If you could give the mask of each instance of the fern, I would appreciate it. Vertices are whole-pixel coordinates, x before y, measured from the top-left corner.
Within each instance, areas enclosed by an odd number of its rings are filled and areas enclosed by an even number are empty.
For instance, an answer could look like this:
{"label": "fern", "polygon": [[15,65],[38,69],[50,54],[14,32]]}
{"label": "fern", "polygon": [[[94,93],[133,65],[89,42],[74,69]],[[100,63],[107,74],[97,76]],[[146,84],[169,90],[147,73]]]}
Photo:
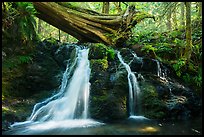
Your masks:
{"label": "fern", "polygon": [[179,76],[180,78],[181,74],[181,71],[182,67],[186,65],[186,59],[184,58],[182,58],[178,60],[176,64],[173,64],[173,67],[176,72],[177,76]]}
{"label": "fern", "polygon": [[109,60],[114,60],[115,56],[115,52],[114,49],[109,48],[108,50],[107,48],[107,55]]}
{"label": "fern", "polygon": [[202,76],[199,75],[193,78],[193,79],[195,83],[198,87],[201,87],[202,85]]}
{"label": "fern", "polygon": [[20,64],[27,63],[28,63],[33,60],[32,59],[30,56],[18,56],[18,60],[20,61]]}
{"label": "fern", "polygon": [[4,60],[3,64],[3,68],[8,69],[12,69],[18,66],[19,65],[27,63],[32,62],[32,58],[31,55],[18,55],[20,56],[15,56],[8,59]]}
{"label": "fern", "polygon": [[191,80],[191,78],[189,74],[187,73],[183,76],[183,80],[187,83],[189,83]]}
{"label": "fern", "polygon": [[149,53],[149,51],[153,51],[153,52],[157,51],[157,48],[154,48],[152,45],[148,44],[144,46],[143,46],[141,50],[142,51],[147,51],[145,52]]}
{"label": "fern", "polygon": [[19,23],[19,27],[21,31],[24,38],[32,40],[34,37],[36,33],[35,31],[36,29],[36,22],[34,18],[34,14],[36,14],[37,13],[32,3],[30,2],[16,2],[17,8],[20,15],[21,16],[17,19]]}

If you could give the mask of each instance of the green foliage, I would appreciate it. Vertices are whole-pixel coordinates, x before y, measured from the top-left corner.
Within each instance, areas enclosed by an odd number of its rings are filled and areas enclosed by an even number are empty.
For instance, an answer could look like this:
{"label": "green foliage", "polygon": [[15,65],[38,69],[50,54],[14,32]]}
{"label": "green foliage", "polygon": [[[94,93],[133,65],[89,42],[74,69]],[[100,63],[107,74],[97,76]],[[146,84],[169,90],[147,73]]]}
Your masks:
{"label": "green foliage", "polygon": [[18,56],[18,59],[20,63],[18,64],[28,63],[33,60],[32,59],[30,56],[24,56],[20,55],[22,56]]}
{"label": "green foliage", "polygon": [[197,88],[196,90],[202,88],[202,67],[200,66],[197,71],[198,71],[197,74],[195,74],[185,73],[182,77],[183,80],[188,84],[194,87],[198,87]]}
{"label": "green foliage", "polygon": [[175,38],[180,36],[182,33],[183,32],[175,30],[171,32],[170,31],[169,35],[171,38]]}
{"label": "green foliage", "polygon": [[182,68],[183,67],[184,67],[186,63],[186,59],[184,58],[180,58],[174,65],[173,63],[173,67],[176,72],[176,74],[180,77],[181,76]]}
{"label": "green foliage", "polygon": [[165,54],[168,53],[172,53],[173,49],[172,49],[170,44],[166,43],[158,43],[156,44],[157,50],[157,51]]}
{"label": "green foliage", "polygon": [[[3,24],[2,28],[3,32],[3,42],[6,42],[2,45],[13,45],[14,43],[19,45],[23,45],[24,44],[30,40],[37,40],[35,29],[36,22],[35,21],[34,16],[36,12],[31,2],[4,2],[5,6],[5,9],[2,14],[3,14],[2,24]],[[11,39],[13,43],[11,44],[9,44],[9,43]]]}
{"label": "green foliage", "polygon": [[3,67],[8,69],[12,69],[18,66],[19,65],[31,62],[32,60],[32,59],[31,55],[17,55],[19,56],[12,57],[7,59],[3,61]]}
{"label": "green foliage", "polygon": [[92,58],[101,59],[107,59],[109,61],[114,60],[115,56],[115,51],[112,47],[108,46],[105,45],[101,43],[96,43],[98,44],[94,44],[92,48],[91,46],[91,53],[93,54],[97,54],[95,55],[90,55],[94,57]]}
{"label": "green foliage", "polygon": [[193,77],[193,79],[195,83],[198,87],[202,87],[202,66],[199,66],[198,71],[198,72],[197,76]]}
{"label": "green foliage", "polygon": [[144,45],[141,50],[142,51],[144,51],[148,53],[151,51],[155,52],[156,50],[157,52],[157,48],[154,47],[150,44],[146,44],[148,45]]}
{"label": "green foliage", "polygon": [[16,2],[18,13],[19,11],[20,17],[16,19],[19,23],[19,27],[22,33],[23,37],[27,38],[31,40],[34,38],[35,38],[36,20],[35,22],[34,15],[37,13],[32,3],[30,2]]}
{"label": "green foliage", "polygon": [[110,48],[107,50],[107,54],[108,60],[114,60],[115,56],[115,50]]}
{"label": "green foliage", "polygon": [[18,8],[18,9],[22,14],[25,13],[23,14],[28,14],[29,16],[29,14],[33,15],[37,13],[37,12],[34,7],[32,3],[30,2],[16,2],[16,4]]}
{"label": "green foliage", "polygon": [[91,68],[95,69],[99,69],[103,71],[106,71],[108,67],[108,63],[107,59],[93,59],[89,62],[91,63]]}
{"label": "green foliage", "polygon": [[177,38],[176,37],[174,41],[173,41],[176,45],[181,46],[185,45],[184,44],[184,41]]}
{"label": "green foliage", "polygon": [[[160,58],[160,62],[161,61],[170,65],[178,76],[182,78],[186,83],[195,87],[200,88],[201,86],[202,80],[202,76],[198,70],[203,68],[201,67],[197,67],[201,64],[202,58],[202,32],[201,25],[200,21],[192,21],[192,26],[194,26],[192,29],[192,40],[193,44],[192,49],[191,59],[187,61],[186,60],[183,56],[186,46],[185,32],[185,28],[183,27],[179,27],[175,30],[163,32],[167,29],[164,28],[163,31],[157,31],[160,29],[154,29],[154,27],[148,24],[145,25],[145,23],[137,25],[137,31],[133,37],[128,41],[130,45],[138,44],[142,46],[141,51],[146,55],[150,57],[152,57],[150,53],[155,53],[157,59]],[[149,29],[144,29],[147,28],[147,25]]]}
{"label": "green foliage", "polygon": [[190,83],[191,81],[191,76],[187,73],[185,74],[184,74],[182,78],[183,78],[183,79],[186,83]]}
{"label": "green foliage", "polygon": [[195,83],[198,87],[201,87],[202,85],[202,75],[198,74],[198,76],[193,77],[193,79]]}
{"label": "green foliage", "polygon": [[18,86],[18,82],[21,82],[17,80],[17,79],[23,76],[24,76],[26,69],[25,65],[28,63],[30,63],[32,61],[32,57],[31,56],[21,55],[17,55],[19,56],[14,56],[3,60],[2,65],[2,95],[7,96],[5,97],[11,96],[15,96],[17,92],[20,89],[13,88]]}

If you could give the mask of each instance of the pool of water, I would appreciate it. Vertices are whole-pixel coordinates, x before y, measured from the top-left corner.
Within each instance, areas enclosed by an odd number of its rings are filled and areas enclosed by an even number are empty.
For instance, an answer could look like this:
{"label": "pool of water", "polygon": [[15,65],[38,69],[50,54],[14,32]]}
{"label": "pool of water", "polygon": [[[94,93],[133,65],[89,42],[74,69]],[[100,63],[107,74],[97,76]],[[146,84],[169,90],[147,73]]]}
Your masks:
{"label": "pool of water", "polygon": [[39,125],[37,124],[26,126],[26,124],[23,126],[19,126],[8,131],[2,133],[2,134],[7,135],[202,135],[202,117],[195,118],[190,120],[170,121],[160,121],[152,120],[144,118],[133,118],[135,117],[120,121],[116,121],[112,123],[99,123],[91,120],[85,121],[80,121],[70,122],[72,121],[57,122],[56,124],[50,123],[44,123]]}

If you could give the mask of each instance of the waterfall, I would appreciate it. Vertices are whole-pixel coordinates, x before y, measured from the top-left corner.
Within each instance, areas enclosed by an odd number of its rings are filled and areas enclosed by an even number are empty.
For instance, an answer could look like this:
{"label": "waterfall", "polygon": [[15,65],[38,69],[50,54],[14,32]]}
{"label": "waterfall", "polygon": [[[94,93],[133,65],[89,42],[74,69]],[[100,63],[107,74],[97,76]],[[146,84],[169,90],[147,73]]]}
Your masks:
{"label": "waterfall", "polygon": [[158,60],[155,60],[157,64],[157,75],[158,77],[162,77],[162,74],[160,64]]}
{"label": "waterfall", "polygon": [[139,85],[138,84],[137,79],[133,72],[131,70],[129,65],[123,61],[122,57],[119,51],[118,50],[117,55],[119,60],[123,65],[127,71],[128,73],[128,77],[129,93],[129,113],[130,117],[136,116],[136,105],[139,97],[140,91]]}
{"label": "waterfall", "polygon": [[[51,101],[37,110],[33,112],[33,113],[30,118],[31,121],[37,120],[39,121],[58,120],[62,120],[78,118],[84,118],[82,119],[88,118],[88,95],[90,83],[89,84],[89,79],[90,71],[88,57],[88,49],[85,49],[81,50],[77,49],[76,52],[78,52],[78,57],[76,58],[77,62],[77,64],[75,60],[69,71],[68,72],[68,67],[65,71],[62,81],[61,88],[59,93],[63,94],[62,96],[57,99]],[[76,64],[77,66],[69,83],[67,81],[68,77],[72,70],[73,66],[75,66]],[[49,100],[54,97],[52,97],[47,100]],[[68,64],[67,67],[69,66]]]}
{"label": "waterfall", "polygon": [[[24,122],[17,122],[10,126],[13,127],[25,125],[32,123],[31,129],[45,129],[47,125],[47,127],[56,127],[63,126],[70,127],[77,126],[98,125],[99,123],[89,118],[89,107],[88,109],[89,101],[89,93],[90,85],[89,81],[90,75],[91,70],[89,64],[88,55],[89,49],[85,48],[76,47],[76,55],[77,55],[72,63],[68,62],[67,67],[63,75],[63,76],[59,91],[58,93],[42,102],[36,104],[33,109],[32,113],[28,120]],[[33,123],[35,125],[33,128]],[[78,120],[78,122],[75,121]]]}
{"label": "waterfall", "polygon": [[161,66],[159,61],[155,59],[151,59],[157,63],[157,75],[160,79],[168,81],[167,80],[166,76],[167,78],[166,74],[167,76],[166,71],[164,68],[163,73],[161,67]]}

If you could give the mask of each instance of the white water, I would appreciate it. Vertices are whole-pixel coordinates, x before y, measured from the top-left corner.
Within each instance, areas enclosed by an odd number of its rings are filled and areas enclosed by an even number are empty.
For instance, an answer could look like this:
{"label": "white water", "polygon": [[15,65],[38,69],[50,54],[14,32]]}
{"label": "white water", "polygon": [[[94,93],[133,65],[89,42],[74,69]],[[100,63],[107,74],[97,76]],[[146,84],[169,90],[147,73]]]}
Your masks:
{"label": "white water", "polygon": [[[33,111],[31,115],[27,121],[23,122],[18,122],[11,125],[11,128],[26,126],[26,132],[31,133],[35,130],[39,130],[56,128],[63,127],[67,128],[78,127],[84,127],[93,125],[93,126],[97,125],[102,124],[89,118],[89,110],[88,106],[89,96],[89,91],[90,85],[89,81],[91,69],[90,70],[88,56],[89,49],[80,49],[78,46],[76,49],[76,54],[77,56],[71,65],[68,63],[67,67],[63,75],[62,81],[59,92],[53,96],[40,103],[38,103],[34,106]],[[74,74],[70,77],[70,76],[71,74]]]}
{"label": "white water", "polygon": [[120,62],[121,62],[127,71],[128,73],[128,77],[129,93],[129,110],[130,118],[134,118],[135,115],[137,118],[136,113],[136,105],[139,97],[140,91],[140,90],[137,79],[133,72],[131,70],[129,65],[123,61],[122,57],[119,51],[118,50],[117,55],[118,57]]}
{"label": "white water", "polygon": [[157,60],[153,59],[155,62],[156,60],[157,66],[157,76],[161,79],[167,81],[167,79],[166,76],[167,78],[166,74],[165,69],[163,73],[160,65],[160,62]]}

